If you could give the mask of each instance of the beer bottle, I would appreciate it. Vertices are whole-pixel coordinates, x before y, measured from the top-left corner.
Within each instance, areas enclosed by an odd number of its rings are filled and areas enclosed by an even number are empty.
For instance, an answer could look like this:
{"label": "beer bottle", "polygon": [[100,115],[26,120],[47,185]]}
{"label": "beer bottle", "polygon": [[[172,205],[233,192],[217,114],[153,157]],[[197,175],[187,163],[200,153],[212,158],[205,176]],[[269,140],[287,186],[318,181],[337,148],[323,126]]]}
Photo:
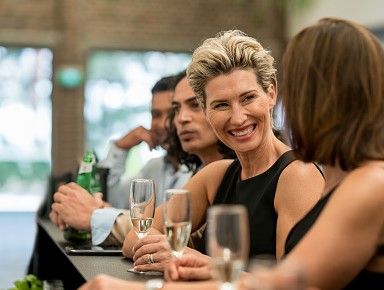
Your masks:
{"label": "beer bottle", "polygon": [[[76,183],[85,189],[92,195],[91,187],[91,183],[93,170],[93,154],[91,151],[87,151],[83,157],[82,161],[80,165],[77,177]],[[65,239],[71,242],[79,243],[84,242],[88,240],[88,232],[81,230],[77,230],[69,226],[68,226],[64,234]]]}

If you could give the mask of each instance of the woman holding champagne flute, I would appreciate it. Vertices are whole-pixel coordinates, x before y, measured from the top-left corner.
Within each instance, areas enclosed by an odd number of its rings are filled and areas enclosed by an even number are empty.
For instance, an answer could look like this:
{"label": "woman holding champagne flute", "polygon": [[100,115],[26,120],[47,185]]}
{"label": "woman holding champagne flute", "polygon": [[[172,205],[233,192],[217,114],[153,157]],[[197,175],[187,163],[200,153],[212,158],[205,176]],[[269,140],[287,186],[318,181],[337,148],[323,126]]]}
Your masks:
{"label": "woman holding champagne flute", "polygon": [[[156,197],[155,182],[153,179],[133,179],[131,182],[129,194],[130,199],[130,203],[131,209],[130,208],[131,221],[134,230],[138,238],[141,239],[147,235],[152,225],[156,201]],[[142,273],[132,268],[127,270],[135,273]]]}
{"label": "woman holding champagne flute", "polygon": [[[237,156],[236,160],[223,160],[212,162],[195,174],[185,187],[192,193],[192,231],[198,229],[205,223],[207,210],[212,204],[241,204],[247,207],[250,232],[250,249],[249,256],[260,254],[271,254],[279,258],[283,255],[286,236],[293,226],[319,199],[324,180],[321,171],[312,163],[305,163],[298,160],[291,149],[274,135],[272,112],[277,100],[277,84],[273,58],[269,52],[261,46],[259,42],[237,30],[220,33],[216,37],[208,39],[194,51],[191,62],[187,70],[188,81],[192,88],[190,96],[197,99],[208,121],[216,135],[223,143],[234,150]],[[136,267],[142,270],[163,270],[170,255],[164,255],[165,246],[161,238],[163,230],[162,205],[156,209],[153,227],[149,235],[138,242],[133,233],[128,235],[124,241],[123,254],[134,258]],[[175,122],[180,139],[186,140],[193,137],[192,133],[182,126],[183,111],[176,111]],[[205,234],[198,248],[205,255]],[[150,254],[156,263],[147,264]],[[177,86],[173,97],[177,98]]]}

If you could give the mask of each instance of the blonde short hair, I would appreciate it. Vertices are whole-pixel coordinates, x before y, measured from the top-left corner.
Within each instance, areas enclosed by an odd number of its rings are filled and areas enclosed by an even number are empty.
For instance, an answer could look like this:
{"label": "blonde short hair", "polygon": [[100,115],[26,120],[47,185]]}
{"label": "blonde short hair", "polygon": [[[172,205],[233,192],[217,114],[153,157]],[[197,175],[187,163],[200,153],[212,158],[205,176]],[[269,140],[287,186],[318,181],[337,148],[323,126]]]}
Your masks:
{"label": "blonde short hair", "polygon": [[189,83],[195,93],[197,98],[204,109],[206,108],[206,100],[205,87],[208,81],[220,75],[230,73],[237,69],[251,69],[255,74],[258,82],[266,93],[272,83],[277,91],[276,70],[274,66],[274,59],[268,50],[264,49],[260,43],[255,39],[246,35],[245,33],[239,30],[231,30],[218,33],[215,38],[209,38],[204,41],[201,46],[196,49],[192,56],[192,60],[187,69],[187,75]]}

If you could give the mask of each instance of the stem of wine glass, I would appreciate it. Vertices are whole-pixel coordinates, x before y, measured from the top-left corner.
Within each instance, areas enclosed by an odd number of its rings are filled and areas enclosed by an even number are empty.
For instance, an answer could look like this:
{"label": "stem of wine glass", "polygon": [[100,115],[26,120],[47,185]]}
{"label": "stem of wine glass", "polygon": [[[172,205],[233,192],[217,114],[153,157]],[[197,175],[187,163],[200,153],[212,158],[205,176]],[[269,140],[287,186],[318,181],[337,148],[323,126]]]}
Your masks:
{"label": "stem of wine glass", "polygon": [[224,257],[222,258],[213,258],[213,267],[215,275],[218,280],[220,284],[220,290],[232,289],[236,289],[237,288],[236,284],[243,270],[244,266],[244,262],[241,260],[228,259]]}

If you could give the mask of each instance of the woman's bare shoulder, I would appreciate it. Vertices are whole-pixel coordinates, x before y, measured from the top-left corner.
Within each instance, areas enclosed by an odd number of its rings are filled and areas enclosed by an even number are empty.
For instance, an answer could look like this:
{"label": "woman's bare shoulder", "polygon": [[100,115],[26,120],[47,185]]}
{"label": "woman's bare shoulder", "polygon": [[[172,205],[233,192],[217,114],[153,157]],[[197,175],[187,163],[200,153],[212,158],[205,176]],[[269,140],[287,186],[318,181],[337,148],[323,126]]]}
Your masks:
{"label": "woman's bare shoulder", "polygon": [[324,179],[321,170],[320,166],[316,165],[315,164],[311,162],[307,163],[300,160],[295,160],[285,168],[281,176],[284,176],[288,178],[297,178],[305,180],[306,179],[316,178],[317,179],[322,180]]}
{"label": "woman's bare shoulder", "polygon": [[232,159],[221,159],[223,160],[219,160],[212,162],[204,167],[202,170],[208,171],[217,170],[223,171],[225,172],[231,163],[233,163],[234,160]]}
{"label": "woman's bare shoulder", "polygon": [[372,200],[373,204],[378,203],[384,204],[384,195],[382,194],[382,190],[384,187],[384,162],[376,161],[378,162],[373,161],[365,163],[366,164],[355,169],[350,172],[340,186],[345,192],[349,192],[349,194],[362,199],[358,202],[362,202],[363,199]]}
{"label": "woman's bare shoulder", "polygon": [[233,162],[233,159],[225,159],[221,160],[215,161],[205,166],[194,175],[190,180],[187,185],[195,184],[206,185],[212,184],[215,180],[220,181],[223,177],[230,164]]}
{"label": "woman's bare shoulder", "polygon": [[276,199],[285,202],[288,200],[304,200],[310,204],[315,203],[321,196],[325,182],[324,178],[319,168],[314,163],[305,163],[297,159],[287,166],[283,171],[280,176],[276,195]]}

